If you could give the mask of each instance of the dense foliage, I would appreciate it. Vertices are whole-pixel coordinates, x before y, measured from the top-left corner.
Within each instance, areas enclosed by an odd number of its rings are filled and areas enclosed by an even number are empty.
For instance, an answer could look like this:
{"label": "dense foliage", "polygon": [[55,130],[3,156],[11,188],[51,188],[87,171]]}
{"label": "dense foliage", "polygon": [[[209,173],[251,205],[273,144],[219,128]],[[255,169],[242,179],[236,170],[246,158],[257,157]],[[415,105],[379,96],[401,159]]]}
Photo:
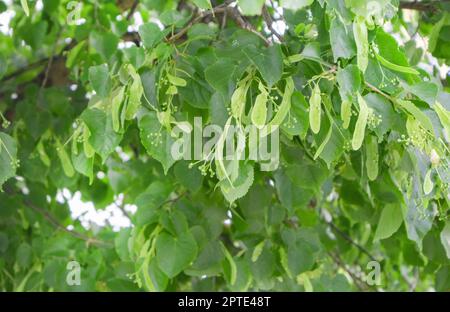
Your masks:
{"label": "dense foliage", "polygon": [[[345,0],[210,0],[90,0],[82,1],[50,0],[0,1],[0,12],[13,17],[0,36],[0,289],[9,291],[92,290],[102,291],[227,290],[291,290],[295,291],[390,290],[450,290],[450,206],[449,183],[450,97],[447,76],[440,76],[450,56],[450,4],[445,1]],[[192,122],[200,116],[205,124],[280,130],[280,166],[252,159],[220,160],[225,146],[222,138],[216,140],[213,153],[195,161],[175,160],[168,147],[173,143],[172,128]],[[71,215],[68,200],[76,192],[100,210],[115,202],[134,225],[116,231],[109,225],[83,224]],[[81,265],[81,286],[67,284],[68,263],[74,259]],[[374,264],[380,263],[378,283],[368,281]],[[255,149],[244,132],[247,151]],[[137,206],[136,214],[126,210],[128,204]]]}

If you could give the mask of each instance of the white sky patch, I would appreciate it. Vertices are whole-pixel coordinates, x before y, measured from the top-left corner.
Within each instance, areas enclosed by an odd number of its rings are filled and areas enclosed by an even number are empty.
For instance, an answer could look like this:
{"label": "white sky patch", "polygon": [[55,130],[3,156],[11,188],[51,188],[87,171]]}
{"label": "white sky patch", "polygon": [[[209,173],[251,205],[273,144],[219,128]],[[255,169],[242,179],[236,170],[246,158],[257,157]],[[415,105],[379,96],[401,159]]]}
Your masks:
{"label": "white sky patch", "polygon": [[[79,220],[83,227],[87,229],[111,226],[114,231],[120,231],[120,229],[130,227],[132,226],[131,222],[124,212],[120,209],[118,205],[122,205],[123,197],[123,193],[116,197],[116,202],[110,204],[104,209],[96,209],[94,204],[91,202],[83,202],[81,198],[81,193],[78,191],[73,194],[66,189],[57,192],[56,200],[60,203],[67,203],[70,209],[72,220]],[[137,207],[133,205],[125,205],[124,210],[131,215],[135,213],[137,209]]]}
{"label": "white sky patch", "polygon": [[43,9],[43,4],[42,0],[38,0],[37,2],[36,0],[35,10],[40,11]]}
{"label": "white sky patch", "polygon": [[118,47],[118,49],[122,49],[120,50],[127,48],[131,48],[129,47],[135,46],[134,42],[128,41],[121,41],[123,42],[119,42]]}
{"label": "white sky patch", "polygon": [[15,12],[11,10],[6,10],[6,11],[0,14],[0,32],[7,35],[12,35],[12,30],[9,26],[10,22],[15,15]]}
{"label": "white sky patch", "polygon": [[139,12],[135,12],[133,15],[134,23],[133,25],[128,26],[128,29],[126,29],[130,32],[138,31],[139,27],[143,24],[143,19],[140,13]]}

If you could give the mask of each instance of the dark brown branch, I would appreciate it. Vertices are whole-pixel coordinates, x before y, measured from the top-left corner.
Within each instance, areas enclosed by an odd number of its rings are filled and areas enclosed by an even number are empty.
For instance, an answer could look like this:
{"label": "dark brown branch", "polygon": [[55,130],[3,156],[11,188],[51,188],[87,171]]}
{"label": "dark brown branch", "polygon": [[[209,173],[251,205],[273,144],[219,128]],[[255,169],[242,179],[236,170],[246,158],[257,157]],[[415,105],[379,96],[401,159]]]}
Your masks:
{"label": "dark brown branch", "polygon": [[40,214],[50,223],[57,229],[61,230],[79,239],[86,241],[88,245],[90,244],[107,247],[112,247],[113,245],[108,242],[94,238],[89,237],[79,232],[72,230],[67,229],[67,228],[60,224],[58,220],[51,214],[47,211],[35,205],[29,201],[25,200],[24,199],[24,203],[29,207]]}
{"label": "dark brown branch", "polygon": [[442,0],[440,1],[409,1],[411,2],[405,1],[401,1],[399,7],[401,9],[407,9],[412,10],[423,11],[436,12],[438,8],[437,7],[440,3],[445,2],[450,2],[449,0]]}
{"label": "dark brown branch", "polygon": [[50,58],[49,59],[45,70],[44,77],[44,78],[42,82],[40,91],[40,95],[42,95],[42,91],[43,89],[46,85],[48,81],[50,71],[51,67],[52,67],[56,52],[57,44],[59,38],[61,34],[61,30],[60,30],[57,35],[55,42],[52,49]]}
{"label": "dark brown branch", "polygon": [[42,59],[32,63],[24,67],[20,68],[13,72],[3,77],[0,81],[2,83],[8,81],[21,75],[29,71],[37,68],[48,63],[51,57],[53,57],[53,61],[62,57],[64,52],[69,51],[76,46],[76,42],[72,40],[72,42],[66,45],[57,56],[53,56],[54,53],[52,53],[52,56],[46,57]]}
{"label": "dark brown branch", "polygon": [[266,45],[270,44],[268,40],[260,33],[254,28],[252,24],[247,21],[240,13],[236,7],[230,7],[229,5],[236,1],[232,0],[225,0],[224,3],[217,6],[210,10],[208,10],[195,14],[192,19],[188,22],[186,26],[179,31],[168,38],[167,37],[167,41],[174,42],[183,37],[193,25],[199,23],[206,17],[213,15],[222,13],[227,14],[230,18],[234,20],[237,26],[241,28],[249,31],[253,33],[259,37],[264,41]]}
{"label": "dark brown branch", "polygon": [[21,75],[31,70],[39,67],[46,64],[48,62],[49,58],[45,58],[30,64],[28,66],[20,68],[14,72],[13,72],[10,74],[3,77],[0,81],[1,82],[5,82]]}
{"label": "dark brown branch", "polygon": [[362,252],[368,256],[372,261],[377,261],[377,259],[365,248],[359,244],[357,243],[349,236],[344,232],[338,228],[335,224],[331,222],[327,222],[328,225],[339,235],[345,240],[356,247]]}
{"label": "dark brown branch", "polygon": [[198,13],[198,11],[195,11],[190,21],[179,31],[178,32],[167,39],[169,42],[173,42],[177,40],[187,33],[188,31],[193,25],[198,23],[202,21],[205,17],[219,13],[223,13],[231,3],[232,3],[236,0],[227,0],[223,2],[225,3],[219,5],[215,7],[210,10],[207,10],[203,12]]}
{"label": "dark brown branch", "polygon": [[262,11],[262,15],[264,20],[267,25],[268,29],[270,30],[272,34],[276,36],[281,43],[284,39],[273,27],[273,20],[267,9],[266,5],[264,5]]}
{"label": "dark brown branch", "polygon": [[131,217],[132,217],[126,210],[124,205],[122,204],[116,204],[116,205],[121,211],[124,215],[125,216],[131,221]]}
{"label": "dark brown branch", "polygon": [[343,263],[339,256],[330,252],[327,252],[328,254],[337,265],[348,273],[354,282],[356,287],[361,291],[365,291],[368,290],[367,284],[359,277],[352,271],[348,268],[347,267],[345,263]]}
{"label": "dark brown branch", "polygon": [[127,15],[126,19],[129,20],[132,18],[138,6],[139,2],[139,0],[135,0],[133,3],[132,8],[131,6],[130,10]]}
{"label": "dark brown branch", "polygon": [[[26,206],[32,209],[36,212],[42,215],[46,221],[47,221],[51,224],[57,229],[67,233],[79,239],[86,241],[88,245],[91,244],[106,247],[113,247],[113,244],[99,239],[89,237],[79,232],[73,230],[69,230],[58,221],[56,217],[54,217],[51,213],[44,209],[35,205],[31,201],[24,199],[23,202]],[[5,187],[4,191],[9,195],[13,195],[17,194],[15,191]]]}
{"label": "dark brown branch", "polygon": [[175,197],[176,198],[169,199],[164,202],[160,205],[160,207],[164,207],[166,205],[171,204],[169,205],[173,205],[177,202],[182,198],[187,195],[187,192],[183,192],[185,193],[182,193]]}

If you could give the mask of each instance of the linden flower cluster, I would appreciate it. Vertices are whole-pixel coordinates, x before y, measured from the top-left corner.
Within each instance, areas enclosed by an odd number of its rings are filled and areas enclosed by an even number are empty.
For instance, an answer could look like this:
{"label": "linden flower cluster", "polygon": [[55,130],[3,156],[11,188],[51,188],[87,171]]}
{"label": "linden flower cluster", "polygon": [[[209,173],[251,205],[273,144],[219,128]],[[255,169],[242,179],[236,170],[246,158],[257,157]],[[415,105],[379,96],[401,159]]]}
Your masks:
{"label": "linden flower cluster", "polygon": [[162,144],[162,134],[159,132],[155,132],[147,135],[147,138],[151,140],[150,145],[157,147],[158,145]]}
{"label": "linden flower cluster", "polygon": [[298,122],[298,119],[294,116],[290,116],[288,120],[285,124],[285,126],[289,129],[293,129]]}
{"label": "linden flower cluster", "polygon": [[20,167],[20,160],[18,159],[12,159],[10,163],[11,166],[15,169],[16,169]]}
{"label": "linden flower cluster", "polygon": [[2,126],[4,129],[8,128],[11,124],[11,122],[7,120],[1,112],[0,113],[0,117],[2,121]]}
{"label": "linden flower cluster", "polygon": [[[203,164],[198,167],[199,170],[203,176],[207,176],[209,173],[209,175],[211,178],[215,176],[215,173],[213,169],[212,168],[211,163],[205,161]],[[197,164],[195,163],[191,163],[188,165],[189,169],[191,169]]]}
{"label": "linden flower cluster", "polygon": [[369,129],[373,130],[375,129],[381,124],[382,120],[382,115],[376,115],[373,109],[371,109],[368,116],[367,125]]}
{"label": "linden flower cluster", "polygon": [[398,142],[403,143],[407,146],[414,146],[421,147],[425,146],[427,139],[426,140],[427,131],[421,127],[419,127],[412,132],[408,138],[404,135],[402,135]]}

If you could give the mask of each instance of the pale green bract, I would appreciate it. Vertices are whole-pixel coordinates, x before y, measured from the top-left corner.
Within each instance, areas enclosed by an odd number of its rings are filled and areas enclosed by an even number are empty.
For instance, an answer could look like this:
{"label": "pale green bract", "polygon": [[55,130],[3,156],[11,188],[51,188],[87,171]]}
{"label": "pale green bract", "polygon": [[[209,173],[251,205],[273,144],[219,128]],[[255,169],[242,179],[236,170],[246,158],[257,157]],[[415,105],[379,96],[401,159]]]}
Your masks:
{"label": "pale green bract", "polygon": [[26,0],[21,0],[20,2],[26,16],[28,17],[30,14],[28,3],[28,1]]}
{"label": "pale green bract", "polygon": [[309,116],[310,122],[310,127],[313,132],[313,133],[317,134],[320,130],[321,124],[321,103],[322,101],[321,96],[321,92],[320,88],[318,84],[316,84],[312,92],[312,94],[310,100]]}
{"label": "pale green bract", "polygon": [[352,146],[353,150],[358,150],[361,146],[363,142],[365,134],[369,112],[369,109],[363,97],[358,93],[357,97],[359,106],[359,112],[358,117],[353,134],[352,142]]}
{"label": "pale green bract", "polygon": [[353,23],[353,31],[355,39],[357,50],[357,63],[360,70],[364,73],[368,65],[369,52],[368,33],[366,25],[365,20],[357,17]]}

